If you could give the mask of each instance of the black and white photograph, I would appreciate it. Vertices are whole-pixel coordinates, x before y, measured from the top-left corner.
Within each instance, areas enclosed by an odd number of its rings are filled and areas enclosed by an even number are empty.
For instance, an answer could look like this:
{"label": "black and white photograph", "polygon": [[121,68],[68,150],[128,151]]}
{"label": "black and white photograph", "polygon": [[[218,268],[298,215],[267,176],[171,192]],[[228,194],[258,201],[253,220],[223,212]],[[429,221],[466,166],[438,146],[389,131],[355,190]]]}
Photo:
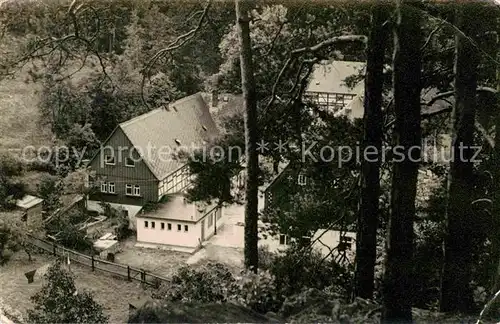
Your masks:
{"label": "black and white photograph", "polygon": [[0,324],[239,323],[416,323],[500,323],[500,35],[500,0],[0,0]]}

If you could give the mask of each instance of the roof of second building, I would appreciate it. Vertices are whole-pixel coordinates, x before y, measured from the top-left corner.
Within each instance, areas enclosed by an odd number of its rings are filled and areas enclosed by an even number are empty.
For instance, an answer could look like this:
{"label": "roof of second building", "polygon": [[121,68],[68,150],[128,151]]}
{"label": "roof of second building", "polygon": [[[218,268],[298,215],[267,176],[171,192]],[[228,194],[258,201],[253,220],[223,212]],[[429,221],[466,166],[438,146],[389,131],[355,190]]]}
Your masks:
{"label": "roof of second building", "polygon": [[159,203],[157,209],[140,214],[135,217],[158,218],[156,219],[175,220],[189,222],[197,222],[202,217],[212,210],[216,206],[207,206],[200,202],[188,202],[188,201],[183,193],[175,193],[167,196],[167,201]]}
{"label": "roof of second building", "polygon": [[345,81],[348,77],[360,75],[364,75],[364,72],[366,64],[363,62],[339,61],[333,61],[333,62],[317,64],[315,66],[312,74],[310,78],[310,82],[306,91],[317,92],[335,93],[354,94],[358,94],[363,87],[363,82],[358,82],[354,88],[348,87]]}
{"label": "roof of second building", "polygon": [[39,204],[43,202],[43,199],[30,195],[25,195],[24,197],[16,202],[16,206],[24,209],[28,209]]}
{"label": "roof of second building", "polygon": [[147,165],[158,179],[162,179],[172,172],[184,165],[172,156],[178,150],[190,151],[203,145],[204,141],[208,141],[217,136],[218,131],[207,106],[201,95],[197,93],[174,102],[163,108],[159,108],[120,124],[121,128],[132,144],[138,151]]}

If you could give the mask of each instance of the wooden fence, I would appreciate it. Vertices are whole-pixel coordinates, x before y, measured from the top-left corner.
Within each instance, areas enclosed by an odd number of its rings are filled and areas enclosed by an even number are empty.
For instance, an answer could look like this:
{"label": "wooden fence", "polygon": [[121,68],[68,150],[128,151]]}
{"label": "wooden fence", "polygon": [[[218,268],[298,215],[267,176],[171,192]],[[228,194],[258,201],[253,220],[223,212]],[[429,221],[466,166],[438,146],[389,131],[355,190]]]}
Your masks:
{"label": "wooden fence", "polygon": [[158,288],[161,283],[169,281],[167,278],[137,268],[100,259],[98,256],[91,256],[74,251],[52,242],[29,235],[28,236],[28,240],[30,244],[65,260],[69,258],[70,260],[85,266],[91,267],[92,271],[98,270],[121,277],[129,281],[135,280],[148,285]]}

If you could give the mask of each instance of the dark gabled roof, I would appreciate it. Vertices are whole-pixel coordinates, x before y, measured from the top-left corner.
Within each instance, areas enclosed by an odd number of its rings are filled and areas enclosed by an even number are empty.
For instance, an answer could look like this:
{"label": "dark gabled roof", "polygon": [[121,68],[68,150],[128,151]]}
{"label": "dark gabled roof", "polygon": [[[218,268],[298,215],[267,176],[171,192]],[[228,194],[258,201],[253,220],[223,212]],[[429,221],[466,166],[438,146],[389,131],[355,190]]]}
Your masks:
{"label": "dark gabled roof", "polygon": [[174,102],[163,108],[159,108],[120,124],[119,126],[128,138],[157,179],[162,180],[169,174],[182,167],[183,163],[168,154],[180,149],[189,151],[203,145],[205,141],[210,141],[218,135],[218,130],[210,114],[208,106],[200,94],[195,94]]}

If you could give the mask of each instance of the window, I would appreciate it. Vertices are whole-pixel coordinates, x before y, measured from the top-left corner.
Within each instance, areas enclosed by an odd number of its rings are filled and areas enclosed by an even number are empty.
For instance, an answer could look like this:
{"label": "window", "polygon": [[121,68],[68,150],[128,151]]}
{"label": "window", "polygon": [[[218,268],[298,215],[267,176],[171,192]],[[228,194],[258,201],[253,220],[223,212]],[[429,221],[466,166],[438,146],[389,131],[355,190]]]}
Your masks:
{"label": "window", "polygon": [[155,223],[153,220],[151,223],[151,228],[154,229],[155,227]]}
{"label": "window", "polygon": [[269,192],[266,192],[267,196],[267,203],[268,205],[272,204],[273,193],[271,191],[267,191]]}
{"label": "window", "polygon": [[101,191],[102,193],[106,193],[107,191],[107,184],[108,183],[105,182],[101,183]]}
{"label": "window", "polygon": [[133,193],[132,189],[132,185],[130,184],[126,184],[126,195],[132,195]]}
{"label": "window", "polygon": [[305,175],[301,174],[299,174],[298,177],[298,184],[302,186],[306,185],[306,179]]}
{"label": "window", "polygon": [[310,244],[311,242],[311,237],[306,236],[302,236],[299,240],[301,246],[305,246]]}
{"label": "window", "polygon": [[161,222],[161,230],[164,230],[165,228],[165,223],[163,222]]}
{"label": "window", "polygon": [[288,245],[288,239],[287,235],[281,234],[279,236],[279,244],[282,245]]}
{"label": "window", "polygon": [[104,160],[105,158],[105,163],[109,165],[115,165],[115,160],[114,155],[105,155]]}
{"label": "window", "polygon": [[213,225],[213,214],[211,213],[208,218],[208,228],[212,227]]}
{"label": "window", "polygon": [[144,221],[144,227],[147,228],[148,228],[148,221]]}
{"label": "window", "polygon": [[111,181],[108,185],[108,192],[111,193],[115,193],[115,183],[111,183]]}
{"label": "window", "polygon": [[181,226],[179,223],[177,226],[177,230],[180,231],[181,231]]}
{"label": "window", "polygon": [[139,185],[135,185],[134,188],[134,195],[136,196],[140,196],[140,187]]}
{"label": "window", "polygon": [[184,231],[187,232],[188,232],[188,225],[184,225]]}
{"label": "window", "polygon": [[352,237],[344,236],[340,238],[340,241],[338,246],[338,250],[341,251],[350,250],[352,247]]}
{"label": "window", "polygon": [[170,192],[173,188],[173,178],[171,175],[168,179],[167,184],[167,192]]}
{"label": "window", "polygon": [[170,230],[172,229],[172,224],[170,223],[167,224],[167,229]]}
{"label": "window", "polygon": [[125,165],[128,167],[134,167],[135,165],[135,163],[133,159],[127,157],[125,160]]}

